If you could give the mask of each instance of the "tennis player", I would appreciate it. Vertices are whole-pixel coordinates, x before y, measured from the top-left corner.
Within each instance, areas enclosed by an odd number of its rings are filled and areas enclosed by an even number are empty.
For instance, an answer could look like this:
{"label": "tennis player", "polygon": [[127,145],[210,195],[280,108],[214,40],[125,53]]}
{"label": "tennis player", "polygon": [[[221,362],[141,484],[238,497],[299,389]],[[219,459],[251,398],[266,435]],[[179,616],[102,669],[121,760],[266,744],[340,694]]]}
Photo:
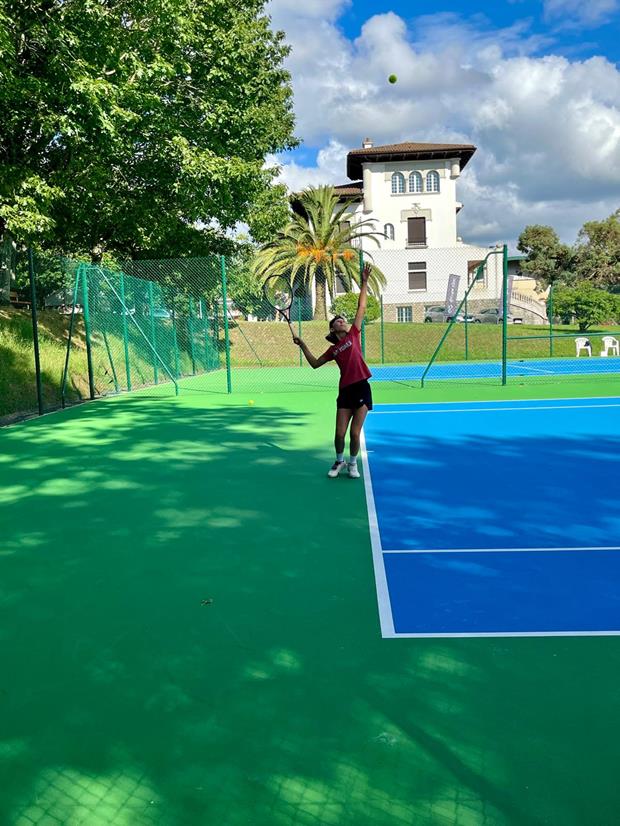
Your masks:
{"label": "tennis player", "polygon": [[[359,452],[361,431],[368,411],[372,409],[372,395],[369,380],[371,373],[362,356],[360,334],[367,303],[367,284],[371,267],[366,263],[361,276],[361,286],[355,318],[350,328],[343,316],[336,316],[329,322],[329,333],[326,337],[331,346],[318,358],[313,355],[303,340],[296,336],[292,339],[301,349],[308,362],[315,370],[334,359],[340,370],[339,392],[336,404],[337,408],[335,436],[336,460],[328,472],[329,478],[336,478],[346,465],[349,478],[359,478],[360,474],[357,465],[357,457]],[[345,438],[350,424],[350,454],[347,463],[344,458]]]}

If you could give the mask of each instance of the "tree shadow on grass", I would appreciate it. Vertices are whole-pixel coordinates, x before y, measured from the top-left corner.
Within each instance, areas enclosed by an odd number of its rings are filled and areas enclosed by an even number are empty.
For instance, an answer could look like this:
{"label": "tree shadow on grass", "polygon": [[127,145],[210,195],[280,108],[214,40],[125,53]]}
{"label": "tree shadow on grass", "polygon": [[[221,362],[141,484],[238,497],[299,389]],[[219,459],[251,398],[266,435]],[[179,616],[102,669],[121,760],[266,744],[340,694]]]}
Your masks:
{"label": "tree shadow on grass", "polygon": [[[193,401],[155,403],[135,397],[86,406],[0,434],[4,518],[0,564],[2,674],[1,678],[0,805],[11,823],[193,824],[466,824],[578,824],[587,801],[592,823],[613,823],[618,802],[613,774],[617,760],[615,669],[619,660],[615,640],[380,640],[363,489],[348,479],[325,479],[326,453],[316,449],[324,431],[317,414],[274,407],[193,407]],[[434,451],[436,460],[448,468],[451,457]]]}

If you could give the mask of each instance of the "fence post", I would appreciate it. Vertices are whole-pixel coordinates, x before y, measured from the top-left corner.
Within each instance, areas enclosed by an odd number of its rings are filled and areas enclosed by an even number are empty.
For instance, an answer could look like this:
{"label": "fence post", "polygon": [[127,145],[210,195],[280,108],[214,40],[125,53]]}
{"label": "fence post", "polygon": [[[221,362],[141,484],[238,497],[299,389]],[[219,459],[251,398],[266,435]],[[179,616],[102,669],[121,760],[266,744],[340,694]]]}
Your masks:
{"label": "fence post", "polygon": [[189,297],[188,306],[189,304],[189,310],[188,329],[189,335],[190,353],[192,364],[192,375],[196,376],[196,364],[194,346],[194,340],[193,336],[194,332],[194,302],[192,297]]}
{"label": "fence post", "polygon": [[381,362],[383,365],[385,361],[384,344],[384,309],[383,294],[380,297],[380,336],[381,358]]}
{"label": "fence post", "polygon": [[153,350],[153,367],[154,383],[158,385],[158,368],[157,359],[155,353],[157,349],[156,344],[156,334],[154,310],[153,282],[149,280],[148,285],[149,311],[150,322],[151,342]]}
{"label": "fence post", "polygon": [[173,337],[174,357],[175,377],[177,380],[180,376],[180,364],[177,333],[176,318],[176,299],[174,295],[172,297],[172,325]]}
{"label": "fence post", "polygon": [[210,365],[208,343],[208,326],[206,314],[206,306],[203,298],[199,298],[199,304],[200,312],[203,323],[204,346],[205,364],[205,371],[210,370]]}
{"label": "fence post", "polygon": [[232,393],[230,347],[227,300],[227,283],[225,255],[220,255],[221,273],[221,280],[223,304],[224,331],[225,337],[226,368],[227,378],[227,392]]}
{"label": "fence post", "polygon": [[91,332],[88,288],[88,266],[84,266],[82,270],[82,284],[83,298],[84,320],[86,344],[87,361],[89,385],[90,399],[94,401],[95,395],[95,390],[92,357]]}
{"label": "fence post", "polygon": [[549,354],[551,358],[553,355],[553,319],[554,313],[553,302],[554,284],[551,284],[550,289],[548,303],[549,336]]}
{"label": "fence post", "polygon": [[[298,325],[298,335],[301,340],[302,337],[302,329],[301,306],[301,299],[298,295],[296,299],[297,303]],[[301,348],[297,348],[299,349],[299,366],[301,367],[303,366],[302,353]]]}
{"label": "fence post", "polygon": [[34,257],[32,248],[28,247],[28,264],[31,300],[31,313],[33,336],[33,343],[35,367],[36,389],[39,416],[44,414],[42,389],[40,360],[39,342],[38,335],[38,322],[36,300],[37,302],[34,271]]}
{"label": "fence post", "polygon": [[121,300],[121,310],[123,322],[123,333],[124,351],[127,386],[128,391],[132,391],[129,353],[128,334],[128,327],[127,314],[130,309],[126,306],[125,295],[124,273],[120,273],[119,289]]}
{"label": "fence post", "polygon": [[508,292],[508,247],[504,244],[502,258],[502,351],[502,386],[505,386],[507,382],[507,346],[508,304],[509,299]]}
{"label": "fence post", "polygon": [[464,319],[465,351],[465,360],[468,360],[469,355],[468,338],[468,305],[467,296],[466,294],[464,305]]}

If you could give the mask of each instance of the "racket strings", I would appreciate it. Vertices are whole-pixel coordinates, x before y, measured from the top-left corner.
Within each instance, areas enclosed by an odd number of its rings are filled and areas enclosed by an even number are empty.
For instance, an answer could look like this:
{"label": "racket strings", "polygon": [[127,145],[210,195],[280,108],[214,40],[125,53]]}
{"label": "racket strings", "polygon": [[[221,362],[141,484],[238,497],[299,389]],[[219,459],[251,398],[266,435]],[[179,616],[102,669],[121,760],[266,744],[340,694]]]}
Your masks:
{"label": "racket strings", "polygon": [[280,311],[286,310],[290,308],[293,300],[293,291],[291,285],[284,276],[274,276],[266,280],[264,287],[264,291],[265,297],[270,304]]}

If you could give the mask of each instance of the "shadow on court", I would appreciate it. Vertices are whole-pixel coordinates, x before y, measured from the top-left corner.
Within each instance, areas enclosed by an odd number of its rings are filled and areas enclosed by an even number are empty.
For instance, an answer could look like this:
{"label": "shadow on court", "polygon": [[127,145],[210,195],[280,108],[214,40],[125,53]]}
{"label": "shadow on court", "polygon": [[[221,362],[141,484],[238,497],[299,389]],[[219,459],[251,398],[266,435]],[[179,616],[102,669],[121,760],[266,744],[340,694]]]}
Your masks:
{"label": "shadow on court", "polygon": [[0,567],[2,672],[0,676],[0,810],[9,824],[154,824],[158,826],[332,824],[395,826],[402,824],[613,824],[620,803],[615,776],[618,757],[618,642],[614,639],[380,640],[363,487],[346,479],[326,480],[334,401],[308,398],[287,407],[195,407],[192,401],[122,399],[87,406],[0,433],[3,515]]}

